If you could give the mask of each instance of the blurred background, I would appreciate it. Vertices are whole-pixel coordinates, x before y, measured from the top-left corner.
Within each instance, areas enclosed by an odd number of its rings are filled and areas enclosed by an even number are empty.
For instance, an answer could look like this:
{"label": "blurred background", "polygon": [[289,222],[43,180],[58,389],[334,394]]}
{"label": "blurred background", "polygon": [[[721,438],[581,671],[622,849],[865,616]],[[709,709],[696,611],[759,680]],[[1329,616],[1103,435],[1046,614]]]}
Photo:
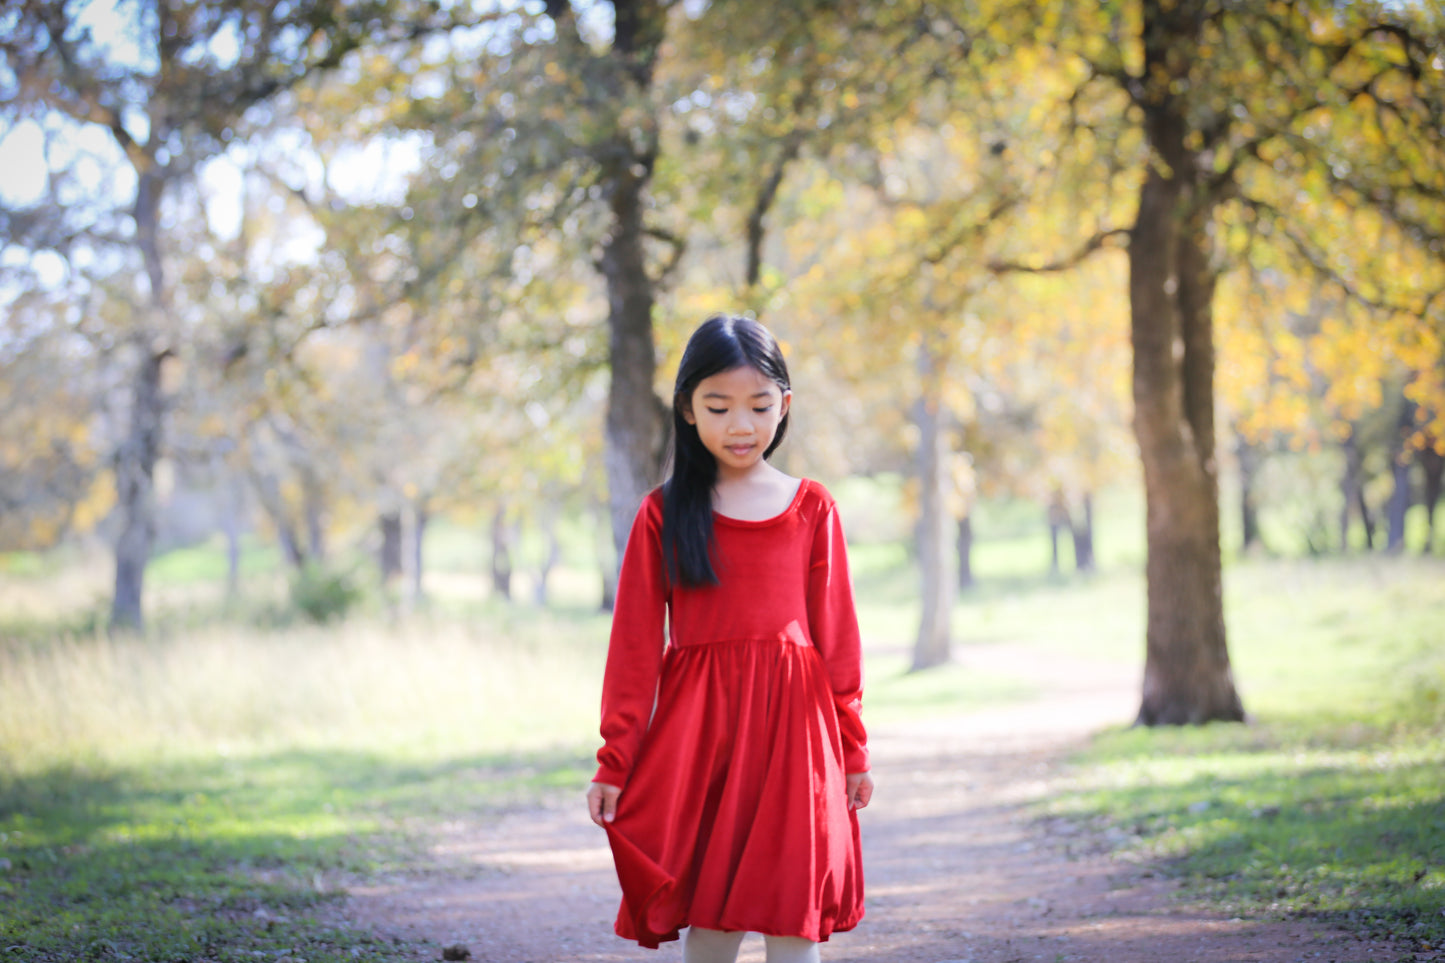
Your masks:
{"label": "blurred background", "polygon": [[[0,10],[0,772],[12,847],[41,812],[150,772],[160,786],[290,778],[283,759],[351,759],[357,797],[387,795],[402,764],[437,780],[522,760],[543,783],[578,779],[591,748],[618,551],[640,497],[664,477],[672,374],[684,340],[711,313],[753,313],[783,342],[796,392],[789,435],[774,462],[833,490],[848,530],[878,719],[953,712],[1029,690],[1031,663],[1063,650],[1140,672],[1139,699],[1119,711],[1146,724],[1331,714],[1411,732],[1439,753],[1444,678],[1440,503],[1445,457],[1445,14],[1438,3],[1006,3],[989,0],[570,0],[287,0],[24,0]],[[962,669],[961,648],[1017,644],[1017,671],[996,676]],[[297,775],[296,798],[321,806],[322,784]]]}

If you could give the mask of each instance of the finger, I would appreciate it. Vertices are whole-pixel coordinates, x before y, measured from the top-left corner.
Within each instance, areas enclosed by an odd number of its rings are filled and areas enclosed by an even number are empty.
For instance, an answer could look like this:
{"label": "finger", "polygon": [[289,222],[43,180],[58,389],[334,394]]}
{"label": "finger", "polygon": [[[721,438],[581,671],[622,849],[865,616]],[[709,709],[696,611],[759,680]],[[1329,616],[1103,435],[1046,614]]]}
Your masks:
{"label": "finger", "polygon": [[873,787],[873,781],[867,772],[857,774],[850,774],[847,779],[847,794],[849,809],[854,810],[864,808],[870,803]]}
{"label": "finger", "polygon": [[602,806],[601,813],[601,819],[607,823],[614,822],[620,791],[603,791],[601,802]]}
{"label": "finger", "polygon": [[589,814],[592,821],[600,827],[604,825],[602,817],[602,799],[601,794],[595,791],[589,791],[587,798]]}

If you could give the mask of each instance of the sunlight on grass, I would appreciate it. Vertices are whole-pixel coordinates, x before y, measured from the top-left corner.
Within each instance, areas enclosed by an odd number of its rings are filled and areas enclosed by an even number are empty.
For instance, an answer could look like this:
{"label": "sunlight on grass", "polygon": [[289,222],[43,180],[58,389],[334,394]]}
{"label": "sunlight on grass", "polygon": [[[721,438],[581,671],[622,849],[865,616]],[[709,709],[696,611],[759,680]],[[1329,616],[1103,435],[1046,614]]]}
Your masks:
{"label": "sunlight on grass", "polygon": [[1187,881],[1189,893],[1212,900],[1225,912],[1254,916],[1322,916],[1429,947],[1445,939],[1445,649],[1440,645],[1445,621],[1445,566],[1432,560],[1366,558],[1314,562],[1254,562],[1238,565],[1228,575],[1231,651],[1252,724],[1181,729],[1130,729],[1102,734],[1075,762],[1064,789],[1045,807],[1049,813],[1081,820],[1129,861],[1163,867]]}
{"label": "sunlight on grass", "polygon": [[499,624],[418,619],[400,622],[352,621],[335,628],[304,626],[264,633],[238,626],[216,627],[161,639],[92,637],[60,640],[49,646],[0,651],[0,770],[20,775],[58,764],[129,765],[155,760],[262,753],[285,749],[349,749],[427,758],[483,751],[524,751],[589,738],[595,723],[605,645],[604,623],[542,617]]}
{"label": "sunlight on grass", "polygon": [[938,667],[926,672],[909,672],[909,659],[899,655],[877,654],[868,656],[865,666],[867,685],[866,718],[869,725],[960,714],[989,705],[1029,698],[1037,692],[1037,686],[1023,677],[985,674],[956,663]]}
{"label": "sunlight on grass", "polygon": [[[153,572],[151,636],[109,638],[102,633],[104,574],[94,560],[77,565],[21,559],[0,580],[0,764],[0,930],[5,942],[63,958],[241,959],[303,947],[309,961],[415,958],[415,952],[330,927],[324,916],[349,881],[438,869],[423,843],[435,826],[581,789],[590,774],[609,619],[596,611],[598,574],[583,561],[555,570],[551,608],[531,604],[531,573],[518,571],[512,604],[491,596],[479,533],[449,528],[437,539],[425,614],[388,618],[392,603],[375,594],[346,619],[321,627],[285,615],[285,571],[258,554],[239,604],[223,601],[214,554],[179,552]],[[1124,859],[1182,874],[1192,892],[1238,915],[1321,915],[1418,940],[1445,936],[1445,650],[1445,564],[1427,559],[1371,557],[1306,561],[1238,559],[1224,572],[1231,659],[1253,725],[1105,732],[1074,764],[1046,813],[1082,822]],[[917,619],[918,575],[896,531],[896,490],[871,482],[839,487],[857,510],[862,539],[850,548],[864,640],[867,720],[882,725],[953,715],[1036,696],[1039,659],[1134,668],[1142,663],[1145,594],[1129,500],[1100,500],[1101,572],[1050,577],[1037,512],[991,505],[979,516],[979,585],[961,595],[953,615],[957,650],[987,646],[1010,657],[908,672]],[[582,556],[586,531],[563,533]]]}
{"label": "sunlight on grass", "polygon": [[65,632],[43,644],[33,636],[0,644],[0,934],[6,947],[46,959],[114,958],[242,960],[300,954],[312,962],[415,959],[415,950],[329,925],[327,907],[343,898],[347,881],[436,869],[424,841],[436,820],[456,821],[584,784],[595,736],[606,618],[477,604],[467,617],[358,618],[325,627],[301,625],[265,630],[237,623],[160,633],[148,639]]}

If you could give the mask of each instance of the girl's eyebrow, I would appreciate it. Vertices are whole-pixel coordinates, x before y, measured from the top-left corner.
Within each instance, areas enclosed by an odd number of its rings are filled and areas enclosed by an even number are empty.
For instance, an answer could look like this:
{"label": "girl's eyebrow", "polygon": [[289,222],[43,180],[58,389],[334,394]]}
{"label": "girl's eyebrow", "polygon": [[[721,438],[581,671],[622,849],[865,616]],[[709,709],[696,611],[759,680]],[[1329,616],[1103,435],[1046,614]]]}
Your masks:
{"label": "girl's eyebrow", "polygon": [[[732,396],[723,392],[713,391],[704,393],[703,398],[707,399],[730,400]],[[764,398],[772,396],[772,390],[764,390],[755,393],[749,397],[753,398]]]}

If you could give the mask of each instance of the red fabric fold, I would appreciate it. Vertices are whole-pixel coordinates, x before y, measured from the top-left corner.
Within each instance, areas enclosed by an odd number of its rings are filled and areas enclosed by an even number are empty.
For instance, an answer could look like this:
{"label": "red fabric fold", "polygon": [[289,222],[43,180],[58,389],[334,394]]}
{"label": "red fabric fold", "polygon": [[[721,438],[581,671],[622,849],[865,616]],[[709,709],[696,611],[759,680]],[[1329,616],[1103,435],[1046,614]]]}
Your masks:
{"label": "red fabric fold", "polygon": [[845,773],[867,769],[866,735],[858,709],[862,686],[860,648],[842,533],[833,502],[821,486],[805,481],[786,513],[765,522],[740,522],[717,516],[718,587],[668,589],[661,570],[660,503],[654,493],[639,512],[624,560],[603,692],[603,737],[597,780],[625,786],[608,833],[623,894],[616,926],[618,934],[653,948],[688,925],[826,940],[832,932],[852,928],[863,915],[863,881],[857,817],[847,806]]}
{"label": "red fabric fold", "polygon": [[661,943],[679,938],[679,929],[662,924],[655,931],[650,924],[653,907],[660,903],[658,918],[664,920],[676,915],[675,899],[676,881],[643,850],[609,825],[607,831],[618,877],[625,895],[615,929],[647,948],[657,948]]}

